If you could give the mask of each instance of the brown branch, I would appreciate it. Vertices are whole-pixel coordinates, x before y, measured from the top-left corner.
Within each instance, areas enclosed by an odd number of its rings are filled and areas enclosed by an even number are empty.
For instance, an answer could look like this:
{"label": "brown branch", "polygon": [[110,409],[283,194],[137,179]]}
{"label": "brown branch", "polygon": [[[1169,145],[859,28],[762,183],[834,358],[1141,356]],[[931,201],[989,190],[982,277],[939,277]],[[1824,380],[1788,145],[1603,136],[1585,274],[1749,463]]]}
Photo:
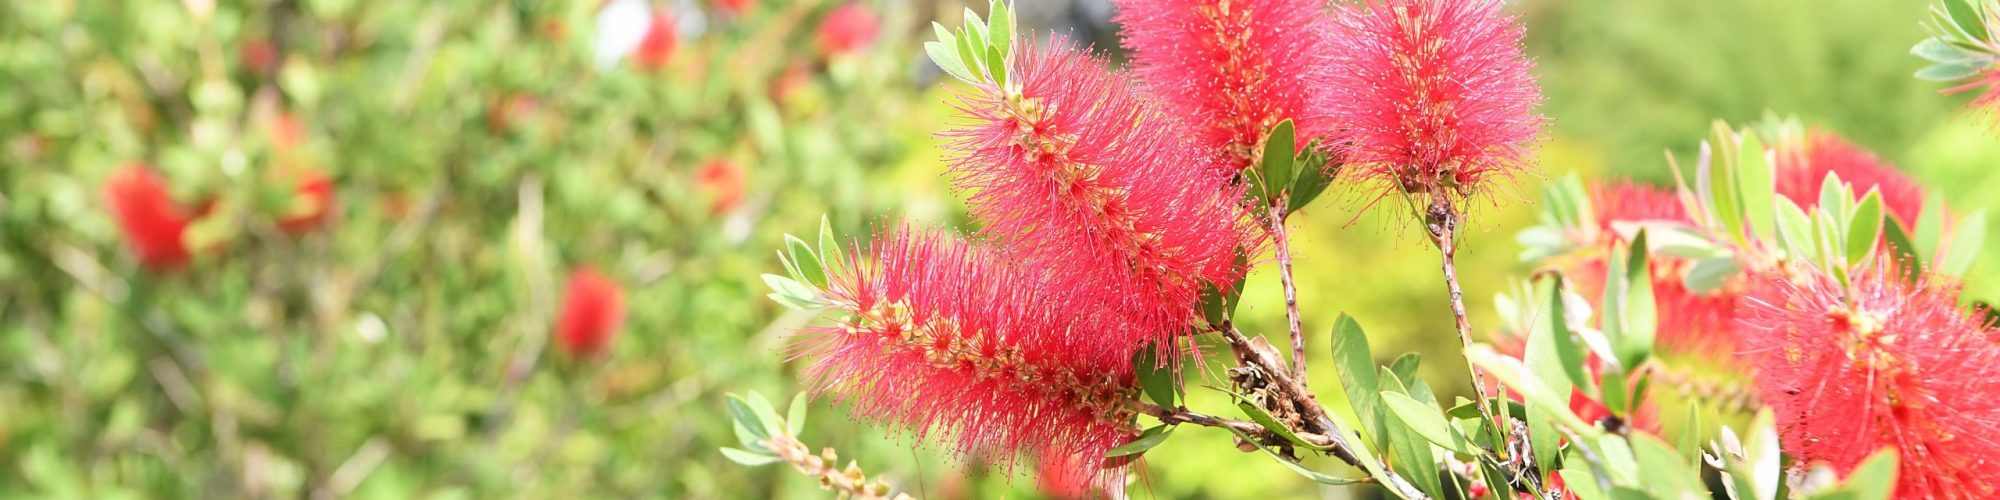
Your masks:
{"label": "brown branch", "polygon": [[1280,203],[1269,210],[1270,233],[1274,241],[1276,257],[1278,261],[1287,314],[1292,351],[1292,376],[1303,384],[1307,377],[1307,365],[1302,324],[1298,307],[1296,287],[1294,282],[1288,238],[1284,223],[1284,203]]}
{"label": "brown branch", "polygon": [[[1450,298],[1450,305],[1454,316],[1457,334],[1464,348],[1473,345],[1470,322],[1463,300],[1463,292],[1458,280],[1455,261],[1457,230],[1463,219],[1446,195],[1434,196],[1426,217],[1428,233],[1440,251],[1442,273]],[[1479,369],[1468,360],[1467,365],[1478,402],[1477,406],[1484,421],[1492,425],[1500,425],[1487,403],[1490,399],[1484,385],[1485,378]]]}
{"label": "brown branch", "polygon": [[817,479],[822,489],[834,491],[842,498],[862,500],[908,500],[914,498],[906,493],[898,493],[891,497],[891,486],[878,476],[871,480],[852,459],[845,468],[836,468],[837,458],[835,450],[831,448],[823,448],[820,455],[811,454],[809,446],[790,436],[778,435],[761,442],[780,460],[790,465],[798,472]]}

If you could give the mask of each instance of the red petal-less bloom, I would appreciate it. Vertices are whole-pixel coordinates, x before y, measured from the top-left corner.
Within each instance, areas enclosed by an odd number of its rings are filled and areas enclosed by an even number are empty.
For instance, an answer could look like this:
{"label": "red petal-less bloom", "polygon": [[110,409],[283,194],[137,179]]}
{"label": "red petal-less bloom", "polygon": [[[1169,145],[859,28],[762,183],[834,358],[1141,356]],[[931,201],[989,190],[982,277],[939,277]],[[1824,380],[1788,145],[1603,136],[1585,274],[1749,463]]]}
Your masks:
{"label": "red petal-less bloom", "polygon": [[734,15],[740,15],[755,7],[757,0],[715,0],[714,4],[719,10]]}
{"label": "red petal-less bloom", "polygon": [[[969,193],[970,212],[985,225],[980,234],[1004,246],[1030,267],[1095,291],[1083,297],[1095,305],[1076,309],[1128,315],[1101,330],[1107,345],[1128,352],[1134,341],[1163,339],[1184,333],[1196,309],[1201,282],[1229,284],[1236,278],[1233,249],[1253,231],[1238,204],[1242,191],[1230,186],[1227,172],[1208,163],[1217,159],[1191,140],[1189,129],[1135,91],[1124,76],[1108,70],[1103,60],[1076,50],[1017,47],[1010,78],[1020,91],[1013,99],[988,84],[963,93],[957,107],[969,123],[945,133],[955,185]],[[1062,47],[1069,42],[1056,39],[1051,46]]]}
{"label": "red petal-less bloom", "polygon": [[277,221],[281,230],[294,235],[302,234],[324,226],[338,208],[337,202],[334,196],[334,186],[331,178],[318,170],[304,169],[299,171],[293,210],[289,211]]}
{"label": "red petal-less bloom", "polygon": [[674,18],[663,9],[656,9],[649,29],[639,45],[632,54],[633,63],[641,69],[654,70],[664,67],[671,61],[677,49],[679,40]]}
{"label": "red petal-less bloom", "polygon": [[874,40],[879,29],[879,21],[876,14],[857,3],[849,3],[840,6],[829,12],[818,27],[816,39],[823,53],[831,55],[853,53],[863,49]]}
{"label": "red petal-less bloom", "polygon": [[744,174],[741,168],[733,162],[727,159],[718,158],[710,161],[702,166],[697,174],[696,181],[698,188],[709,193],[712,197],[711,214],[721,214],[736,206],[741,200],[744,188]]}
{"label": "red petal-less bloom", "polygon": [[195,217],[174,201],[165,185],[147,166],[135,164],[122,168],[105,180],[104,195],[113,216],[123,231],[126,239],[144,267],[155,270],[170,270],[183,266],[189,261],[191,254],[183,239],[183,233]]}
{"label": "red petal-less bloom", "polygon": [[567,355],[579,358],[593,357],[604,353],[615,338],[625,314],[624,293],[617,283],[587,266],[573,271],[569,279],[556,329],[558,344]]}
{"label": "red petal-less bloom", "polygon": [[1817,205],[1823,184],[1829,174],[1836,174],[1844,181],[1852,185],[1857,196],[1865,195],[1870,189],[1880,189],[1885,209],[1907,228],[1913,228],[1924,202],[1925,194],[1921,185],[1893,166],[1880,160],[1874,154],[1835,135],[1821,132],[1813,134],[1807,143],[1780,149],[1776,165],[1778,193],[1808,210]]}
{"label": "red petal-less bloom", "polygon": [[[1692,266],[1692,261],[1654,253],[1648,257],[1658,321],[1657,339],[1663,348],[1676,352],[1719,357],[1734,352],[1735,311],[1742,291],[1740,282],[1727,284],[1719,290],[1703,293],[1694,292],[1685,286],[1684,279]],[[1592,207],[1597,217],[1599,241],[1564,269],[1579,294],[1595,302],[1602,297],[1607,259],[1613,246],[1625,241],[1614,228],[1615,223],[1661,222],[1692,223],[1676,193],[1670,190],[1628,183],[1594,185],[1591,192]]]}
{"label": "red petal-less bloom", "polygon": [[1063,479],[1112,477],[1122,474],[1122,468],[1105,468],[1103,453],[1132,437],[1130,400],[1136,393],[1130,350],[1097,349],[1096,334],[1069,306],[1079,288],[1062,281],[1041,282],[997,252],[951,237],[901,232],[881,235],[871,249],[851,250],[852,262],[830,263],[827,299],[839,312],[835,324],[807,328],[794,346],[796,357],[807,360],[803,375],[815,392],[849,402],[858,417],[897,425],[914,431],[920,439],[941,431],[952,444],[952,450],[975,462],[996,462],[1010,467],[1016,457],[1037,460],[1045,474],[1060,474]]}
{"label": "red petal-less bloom", "polygon": [[1164,101],[1164,109],[1199,127],[1203,146],[1230,157],[1222,166],[1238,170],[1251,164],[1267,131],[1285,119],[1294,120],[1301,146],[1332,131],[1333,124],[1325,115],[1325,91],[1332,66],[1323,60],[1332,51],[1329,28],[1332,21],[1322,0],[1119,0],[1117,21],[1122,27],[1123,44],[1132,51],[1132,72]]}
{"label": "red petal-less bloom", "polygon": [[1897,498],[1993,498],[2000,490],[1991,473],[2000,465],[2000,338],[1982,326],[1980,318],[1958,307],[1958,288],[1935,282],[1908,283],[1888,264],[1859,267],[1848,286],[1819,269],[1796,269],[1787,277],[1776,277],[1746,300],[1741,332],[1743,351],[1759,372],[1756,381],[1759,396],[1775,413],[1785,451],[1807,464],[1824,461],[1846,475],[1864,458],[1885,446],[1900,452]]}
{"label": "red petal-less bloom", "polygon": [[1522,27],[1500,9],[1501,2],[1483,0],[1372,0],[1359,3],[1337,2],[1335,43],[1331,55],[1333,70],[1328,111],[1349,164],[1357,166],[1366,178],[1405,192],[1464,197],[1482,191],[1489,176],[1505,177],[1528,167],[1528,146],[1539,134],[1543,119],[1531,110],[1542,98],[1521,49]]}

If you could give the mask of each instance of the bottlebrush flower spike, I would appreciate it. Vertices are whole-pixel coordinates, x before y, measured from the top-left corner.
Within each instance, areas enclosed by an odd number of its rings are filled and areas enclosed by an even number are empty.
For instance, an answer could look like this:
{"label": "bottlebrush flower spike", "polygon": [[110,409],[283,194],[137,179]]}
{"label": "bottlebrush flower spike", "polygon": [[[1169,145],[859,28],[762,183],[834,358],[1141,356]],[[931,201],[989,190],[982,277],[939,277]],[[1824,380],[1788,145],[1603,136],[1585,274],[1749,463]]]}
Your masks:
{"label": "bottlebrush flower spike", "polygon": [[1235,171],[1251,166],[1266,132],[1287,118],[1295,121],[1300,147],[1331,132],[1334,124],[1326,117],[1324,95],[1332,66],[1322,59],[1334,51],[1327,28],[1333,23],[1322,0],[1119,0],[1117,21],[1122,27],[1123,44],[1132,51],[1133,73],[1164,101],[1164,109],[1200,127],[1201,144],[1228,157],[1221,165]]}
{"label": "bottlebrush flower spike", "polygon": [[1331,60],[1334,67],[1328,111],[1349,165],[1359,166],[1362,177],[1408,193],[1465,197],[1487,188],[1489,176],[1507,177],[1528,167],[1528,144],[1539,135],[1543,119],[1531,110],[1542,98],[1521,49],[1522,27],[1500,9],[1501,2],[1486,0],[1368,0],[1361,3],[1336,3],[1336,28]]}
{"label": "bottlebrush flower spike", "polygon": [[195,217],[174,201],[164,183],[145,165],[133,164],[116,171],[104,182],[104,196],[113,216],[123,231],[126,239],[144,267],[157,271],[171,270],[182,267],[189,261],[191,254],[182,236]]}
{"label": "bottlebrush flower spike", "polygon": [[815,392],[851,402],[857,416],[911,429],[922,439],[934,431],[948,435],[954,451],[975,461],[1008,464],[1020,456],[1037,460],[1045,474],[1059,474],[1065,479],[1122,476],[1122,468],[1104,468],[1104,453],[1131,438],[1132,411],[1125,405],[1137,392],[1130,350],[1097,349],[1096,330],[1067,306],[1081,288],[1060,280],[1041,282],[994,251],[953,238],[902,231],[881,235],[871,249],[848,252],[849,262],[828,262],[826,300],[838,313],[834,324],[807,328],[794,346],[796,358],[808,360],[803,375]]}
{"label": "bottlebrush flower spike", "polygon": [[1894,216],[1906,228],[1913,227],[1923,206],[1925,193],[1921,185],[1894,166],[1880,160],[1874,154],[1831,133],[1820,132],[1812,135],[1806,142],[1788,145],[1780,149],[1775,167],[1777,192],[1808,210],[1818,205],[1823,184],[1828,175],[1837,175],[1841,180],[1851,184],[1856,195],[1864,195],[1872,189],[1880,189],[1887,214]]}
{"label": "bottlebrush flower spike", "polygon": [[823,53],[830,55],[855,53],[864,48],[874,40],[879,29],[879,21],[877,15],[858,3],[848,3],[831,10],[822,21],[817,30],[816,39]]}
{"label": "bottlebrush flower spike", "polygon": [[[1010,248],[1011,257],[1067,282],[1083,284],[1095,306],[1078,309],[1129,312],[1129,327],[1106,330],[1106,341],[1128,351],[1132,341],[1166,338],[1184,333],[1196,311],[1201,284],[1207,281],[1225,289],[1237,277],[1234,249],[1254,231],[1238,204],[1242,196],[1212,156],[1191,140],[1191,130],[1136,93],[1124,77],[1105,68],[1107,62],[1078,50],[1016,46],[1006,87],[985,82],[962,94],[957,109],[970,123],[945,133],[955,185],[968,192],[972,216],[986,224],[980,234]],[[1068,42],[1058,37],[1050,45],[1063,48]]]}
{"label": "bottlebrush flower spike", "polygon": [[651,22],[643,38],[632,54],[632,61],[638,67],[645,70],[657,70],[667,65],[672,59],[679,44],[677,28],[674,17],[665,10],[655,10],[652,15]]}
{"label": "bottlebrush flower spike", "polygon": [[594,357],[603,354],[615,338],[625,315],[623,291],[617,283],[588,266],[573,271],[569,279],[556,329],[558,344],[565,353],[576,358]]}
{"label": "bottlebrush flower spike", "polygon": [[712,195],[711,214],[721,214],[733,208],[741,201],[744,190],[744,174],[742,168],[735,163],[725,158],[718,158],[705,163],[697,173],[696,187]]}
{"label": "bottlebrush flower spike", "polygon": [[2000,493],[1990,474],[2000,463],[2000,401],[2000,338],[1973,315],[1958,308],[1958,287],[1934,282],[1907,283],[1890,264],[1863,264],[1848,285],[1818,269],[1796,269],[1753,294],[1741,323],[1742,350],[1756,366],[1758,394],[1775,412],[1785,450],[1805,464],[1824,462],[1846,475],[1869,454],[1885,446],[1900,452],[1897,498],[1989,498]]}

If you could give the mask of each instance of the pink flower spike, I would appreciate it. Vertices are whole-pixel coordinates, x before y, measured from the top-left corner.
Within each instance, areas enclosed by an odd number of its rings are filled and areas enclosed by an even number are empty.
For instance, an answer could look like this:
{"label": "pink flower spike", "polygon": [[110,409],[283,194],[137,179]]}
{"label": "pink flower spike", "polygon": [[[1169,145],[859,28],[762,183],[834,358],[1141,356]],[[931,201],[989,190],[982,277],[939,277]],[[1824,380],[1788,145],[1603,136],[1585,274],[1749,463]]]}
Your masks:
{"label": "pink flower spike", "polygon": [[[1124,76],[1107,69],[1104,60],[1070,49],[1015,47],[1011,91],[986,85],[963,92],[957,108],[967,123],[945,134],[955,186],[969,192],[970,213],[985,226],[979,234],[1001,245],[1015,261],[1085,293],[1075,310],[1117,315],[1098,330],[1105,348],[1129,352],[1136,342],[1181,338],[1195,315],[1202,282],[1229,286],[1242,271],[1234,267],[1235,248],[1257,234],[1239,204],[1242,188],[1231,184],[1229,171],[1212,165],[1217,158],[1192,141],[1190,129],[1133,90]],[[1060,48],[1069,42],[1058,38],[1050,44]]]}
{"label": "pink flower spike", "polygon": [[903,427],[925,440],[934,431],[947,435],[955,452],[975,463],[995,463],[1010,469],[1020,457],[1037,461],[1045,475],[1077,484],[1123,484],[1096,480],[1123,477],[1123,466],[1106,467],[1104,452],[1133,438],[1133,410],[1126,404],[1138,394],[1130,350],[1097,349],[1096,332],[1071,310],[1060,289],[1045,288],[997,252],[952,237],[903,231],[881,235],[871,249],[851,251],[851,262],[829,262],[828,300],[839,312],[834,323],[805,330],[794,345],[795,357],[807,360],[803,375],[814,392],[850,403],[857,417]]}
{"label": "pink flower spike", "polygon": [[1785,451],[1803,464],[1827,463],[1846,475],[1870,454],[1887,446],[1899,451],[1897,498],[1993,498],[2000,490],[1990,476],[2000,461],[2000,383],[2000,336],[1980,324],[1983,313],[1974,314],[1958,307],[1958,287],[1949,283],[1904,281],[1902,272],[1889,264],[1871,264],[1855,270],[1849,286],[1815,268],[1792,269],[1792,275],[1776,277],[1746,300],[1739,333],[1743,352],[1756,367],[1758,395],[1775,413]]}
{"label": "pink flower spike", "polygon": [[1466,197],[1487,190],[1489,176],[1509,177],[1530,167],[1528,145],[1537,138],[1544,120],[1531,109],[1541,101],[1540,90],[1530,74],[1532,63],[1521,53],[1522,26],[1500,9],[1500,2],[1487,0],[1369,0],[1362,3],[1337,3],[1335,44],[1331,54],[1334,67],[1329,111],[1350,165],[1357,166],[1362,178],[1408,193]]}
{"label": "pink flower spike", "polygon": [[1201,144],[1228,159],[1219,165],[1235,171],[1251,166],[1266,132],[1285,119],[1294,120],[1300,147],[1331,132],[1334,124],[1326,116],[1325,92],[1333,66],[1325,60],[1333,51],[1329,30],[1332,20],[1322,0],[1117,0],[1118,15],[1125,46],[1132,51],[1133,73],[1161,98],[1167,111],[1200,126]]}

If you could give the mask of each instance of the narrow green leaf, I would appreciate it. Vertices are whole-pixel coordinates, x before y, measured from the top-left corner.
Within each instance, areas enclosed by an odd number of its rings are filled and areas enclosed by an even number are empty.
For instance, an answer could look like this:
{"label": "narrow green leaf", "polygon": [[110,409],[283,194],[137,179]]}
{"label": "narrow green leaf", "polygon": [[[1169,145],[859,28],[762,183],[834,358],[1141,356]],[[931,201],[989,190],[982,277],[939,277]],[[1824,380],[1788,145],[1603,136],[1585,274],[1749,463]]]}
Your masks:
{"label": "narrow green leaf", "polygon": [[1937,268],[1939,272],[1952,276],[1963,276],[1972,266],[1981,252],[1988,228],[1987,228],[1987,212],[1982,208],[1960,221],[1957,225],[1955,232],[1951,237],[1951,247]]}
{"label": "narrow green leaf", "polygon": [[[1537,392],[1549,396],[1550,401],[1561,401],[1552,406],[1529,398],[1527,407],[1529,438],[1537,463],[1553,463],[1558,459],[1560,434],[1553,428],[1553,412],[1568,413],[1567,400],[1573,388],[1580,380],[1587,384],[1590,379],[1582,372],[1583,360],[1580,350],[1576,348],[1565,320],[1565,312],[1559,282],[1545,288],[1542,302],[1549,305],[1536,317],[1521,364],[1525,364],[1527,378],[1519,383],[1536,386]],[[1527,389],[1516,387],[1526,395]]]}
{"label": "narrow green leaf", "polygon": [[1883,223],[1883,200],[1879,189],[1871,189],[1857,206],[1851,220],[1847,235],[1846,250],[1849,266],[1854,265],[1865,259],[1876,246]]}
{"label": "narrow green leaf", "polygon": [[1885,217],[1883,221],[1883,239],[1887,244],[1887,255],[1894,263],[1902,268],[1912,277],[1921,276],[1923,272],[1923,263],[1902,223],[1893,217]]}
{"label": "narrow green leaf", "polygon": [[1937,262],[1942,245],[1946,212],[1942,196],[1933,193],[1926,196],[1925,202],[1915,227],[1914,242],[1918,253],[1923,261],[1928,263]]}
{"label": "narrow green leaf", "polygon": [[1329,165],[1327,156],[1317,152],[1309,152],[1306,161],[1296,166],[1298,179],[1294,183],[1286,212],[1291,213],[1303,209],[1313,201],[1330,185],[1340,166],[1336,165]]}
{"label": "narrow green leaf", "polygon": [[1622,416],[1629,416],[1630,408],[1627,404],[1630,400],[1624,372],[1612,370],[1605,372],[1602,376],[1603,380],[1600,390],[1601,397],[1599,400],[1613,415]]}
{"label": "narrow green leaf", "polygon": [[821,222],[818,243],[819,256],[824,267],[831,267],[839,265],[844,262],[844,252],[833,232],[833,228],[829,217],[823,213]]}
{"label": "narrow green leaf", "polygon": [[1956,26],[1971,38],[1977,40],[1983,40],[1987,38],[1987,31],[1984,25],[1984,19],[1974,5],[1968,0],[1943,0],[1943,4],[1950,19]]}
{"label": "narrow green leaf", "polygon": [[1686,457],[1686,463],[1682,465],[1689,468],[1696,468],[1700,466],[1701,442],[1702,429],[1699,406],[1691,400],[1687,406],[1688,410],[1683,422],[1684,427],[1679,434],[1678,452],[1681,456]]}
{"label": "narrow green leaf", "polygon": [[1780,197],[1776,202],[1778,227],[1783,247],[1788,257],[1811,263],[1816,255],[1813,234],[1814,230],[1812,219],[1795,203],[1789,199]]}
{"label": "narrow green leaf", "polygon": [[989,5],[989,40],[990,44],[1000,56],[1003,64],[1012,47],[1014,32],[1014,24],[1006,3],[1002,0],[993,0]]}
{"label": "narrow green leaf", "polygon": [[1738,144],[1735,134],[1725,123],[1716,122],[1713,139],[1720,150],[1716,151],[1710,163],[1711,203],[1714,213],[1726,235],[1740,245],[1745,242],[1744,223],[1742,212],[1742,195],[1737,183],[1736,169]]}
{"label": "narrow green leaf", "polygon": [[1407,427],[1430,442],[1453,452],[1465,455],[1472,455],[1484,452],[1473,447],[1466,438],[1450,426],[1436,407],[1418,401],[1406,395],[1386,391],[1379,393],[1387,408]]}
{"label": "narrow green leaf", "polygon": [[1973,59],[1979,56],[1959,49],[1939,38],[1934,37],[1924,39],[1911,48],[1910,54],[1934,63],[1951,63],[1962,62]]}
{"label": "narrow green leaf", "polygon": [[1768,153],[1755,134],[1746,132],[1743,136],[1737,174],[1743,202],[1743,213],[1747,220],[1753,236],[1760,241],[1774,242],[1775,226],[1773,200],[1776,196],[1775,177],[1773,166],[1769,160]]}
{"label": "narrow green leaf", "polygon": [[[1442,483],[1438,478],[1436,456],[1426,439],[1409,426],[1391,415],[1391,409],[1377,395],[1376,399],[1382,413],[1381,422],[1389,437],[1387,447],[1391,453],[1390,465],[1406,479],[1434,498],[1443,498]],[[1406,394],[1407,390],[1396,376],[1385,367],[1380,369],[1378,376],[1384,393]]]}
{"label": "narrow green leaf", "polygon": [[748,394],[747,404],[759,421],[761,428],[766,430],[765,436],[770,437],[772,432],[786,428],[772,405],[763,395],[753,391]]}
{"label": "narrow green leaf", "polygon": [[723,447],[718,449],[726,458],[738,464],[745,466],[754,467],[777,462],[779,458],[773,455],[726,447]]}
{"label": "narrow green leaf", "polygon": [[1177,407],[1177,392],[1172,371],[1169,367],[1162,365],[1157,357],[1157,346],[1149,345],[1135,353],[1135,367],[1136,375],[1144,391],[1156,404],[1169,409]]}
{"label": "narrow green leaf", "polygon": [[1267,196],[1274,199],[1292,185],[1294,156],[1296,142],[1293,122],[1289,119],[1281,122],[1270,130],[1266,137],[1261,163],[1266,185],[1270,187]]}
{"label": "narrow green leaf", "polygon": [[[1362,436],[1373,438],[1380,427],[1376,410],[1376,398],[1367,397],[1380,391],[1375,368],[1367,338],[1361,326],[1350,316],[1344,313],[1337,319],[1332,331],[1332,353],[1337,375],[1352,407],[1359,420],[1364,431]],[[1380,446],[1381,440],[1370,440],[1371,445]]]}
{"label": "narrow green leaf", "polygon": [[[988,79],[984,74],[988,67],[982,59],[985,53],[983,43],[975,35],[967,31],[957,37],[957,49],[960,61],[974,77],[970,82],[975,83]],[[968,8],[967,14],[968,18],[972,15]],[[969,23],[964,29],[970,30]]]}
{"label": "narrow green leaf", "polygon": [[1406,386],[1418,383],[1417,372],[1421,363],[1421,355],[1412,352],[1403,354],[1391,362],[1390,369]]}
{"label": "narrow green leaf", "polygon": [[1622,336],[1615,342],[1622,367],[1638,367],[1652,354],[1657,330],[1657,313],[1648,255],[1648,234],[1643,231],[1633,240],[1625,271],[1626,276],[1623,303],[1619,306]]}
{"label": "narrow green leaf", "polygon": [[1515,392],[1520,393],[1527,402],[1526,406],[1532,414],[1537,406],[1544,408],[1552,418],[1577,434],[1592,436],[1601,433],[1596,427],[1586,423],[1568,410],[1566,392],[1560,398],[1549,391],[1547,385],[1538,379],[1518,360],[1495,351],[1489,346],[1476,344],[1465,349],[1468,361],[1481,368],[1484,372],[1497,378]]}
{"label": "narrow green leaf", "polygon": [[[1296,462],[1287,459],[1270,449],[1259,446],[1260,449],[1273,459],[1298,474],[1319,483],[1331,485],[1346,485],[1359,483],[1365,480],[1341,478],[1313,471]],[[1232,427],[1223,427],[1244,441],[1255,443],[1255,439]],[[1373,461],[1363,461],[1369,463]]]}
{"label": "narrow green leaf", "polygon": [[1512,488],[1511,479],[1497,467],[1493,459],[1480,459],[1478,463],[1482,479],[1491,490],[1490,498],[1501,499],[1511,499],[1518,498]]}
{"label": "narrow green leaf", "polygon": [[1696,261],[1683,280],[1683,285],[1691,291],[1698,293],[1706,293],[1719,289],[1741,270],[1734,257],[1717,257]]}
{"label": "narrow green leaf", "polygon": [[[1477,419],[1482,418],[1477,409],[1470,401],[1454,407],[1447,411],[1448,416],[1459,419]],[[1508,418],[1520,420],[1526,420],[1526,415],[1525,405],[1517,401],[1507,401],[1504,407]],[[1501,407],[1489,401],[1489,406],[1497,410]]]}
{"label": "narrow green leaf", "polygon": [[[749,440],[745,440],[744,444],[750,444],[769,439],[770,435],[768,428],[763,423],[763,419],[759,417],[754,409],[740,396],[733,394],[728,394],[725,401],[726,407],[733,421],[749,434]],[[746,436],[739,436],[740,440]]]}
{"label": "narrow green leaf", "polygon": [[802,276],[805,280],[819,289],[824,289],[828,286],[826,274],[818,256],[814,254],[810,246],[798,237],[786,233],[785,239],[792,261],[798,266]]}
{"label": "narrow green leaf", "polygon": [[924,44],[925,52],[940,69],[955,78],[970,83],[974,83],[978,81],[967,69],[965,65],[947,44],[956,44],[955,40],[950,42],[931,41]]}
{"label": "narrow green leaf", "polygon": [[988,47],[987,62],[989,66],[989,72],[996,84],[1003,88],[1007,86],[1008,82],[1008,76],[1007,61],[1005,55],[996,47]]}
{"label": "narrow green leaf", "polygon": [[1138,454],[1142,453],[1164,442],[1171,434],[1173,427],[1169,425],[1158,425],[1145,430],[1134,440],[1108,450],[1105,454],[1105,458],[1112,458]]}
{"label": "narrow green leaf", "polygon": [[1853,492],[1858,500],[1887,500],[1895,488],[1899,467],[1899,457],[1894,447],[1886,447],[1875,452],[1868,457],[1848,475],[1843,484],[1843,489]]}
{"label": "narrow green leaf", "polygon": [[1595,441],[1595,449],[1605,468],[1610,473],[1614,483],[1623,486],[1635,486],[1640,483],[1638,462],[1628,442],[1620,436],[1613,434],[1607,434],[1602,436]]}
{"label": "narrow green leaf", "polygon": [[1631,448],[1639,466],[1640,486],[1656,498],[1669,499],[1686,498],[1690,496],[1707,497],[1707,493],[1701,480],[1687,458],[1670,445],[1653,435],[1635,432],[1630,437]]}
{"label": "narrow green leaf", "polygon": [[1267,411],[1253,403],[1238,396],[1236,403],[1240,410],[1253,421],[1258,423],[1278,436],[1295,445],[1309,449],[1324,450],[1329,448],[1307,442],[1298,436]]}
{"label": "narrow green leaf", "polygon": [[788,435],[795,437],[801,435],[806,419],[809,405],[809,401],[803,391],[795,395],[789,406],[785,421]]}

